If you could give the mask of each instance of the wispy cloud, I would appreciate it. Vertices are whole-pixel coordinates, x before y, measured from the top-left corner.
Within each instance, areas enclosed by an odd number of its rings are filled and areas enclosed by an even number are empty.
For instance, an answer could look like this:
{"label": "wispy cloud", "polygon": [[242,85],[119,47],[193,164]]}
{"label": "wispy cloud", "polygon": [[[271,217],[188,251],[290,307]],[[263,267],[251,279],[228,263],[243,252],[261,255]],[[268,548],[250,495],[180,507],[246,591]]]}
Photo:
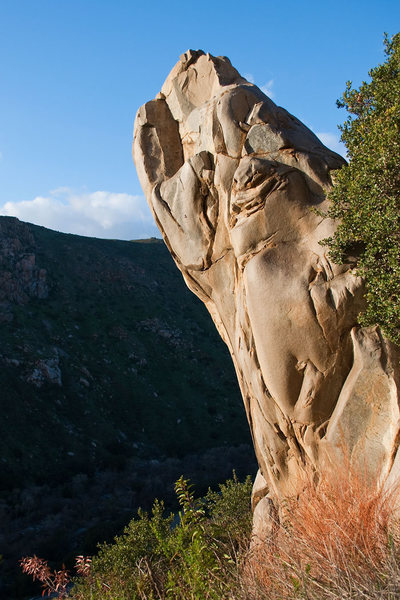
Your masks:
{"label": "wispy cloud", "polygon": [[275,95],[272,89],[274,85],[274,81],[275,80],[271,79],[262,86],[259,88],[270,98],[274,98]]}
{"label": "wispy cloud", "polygon": [[45,196],[38,196],[31,200],[15,202],[8,202],[0,207],[0,214],[17,217],[22,220],[41,225],[59,231],[94,237],[121,239],[133,239],[146,238],[154,236],[160,237],[144,197],[106,191],[84,192],[77,192],[65,187],[54,189]]}
{"label": "wispy cloud", "polygon": [[330,149],[346,158],[347,154],[345,145],[340,141],[339,135],[329,132],[315,132],[315,134],[322,142],[326,146]]}
{"label": "wispy cloud", "polygon": [[256,84],[255,79],[252,73],[244,73],[244,78],[251,83],[258,85],[258,87],[269,97],[273,99],[275,95],[272,89],[274,85],[274,79],[271,79],[268,81],[263,85]]}
{"label": "wispy cloud", "polygon": [[251,83],[255,83],[255,82],[253,74],[249,73],[245,73],[247,74],[244,74],[244,78]]}

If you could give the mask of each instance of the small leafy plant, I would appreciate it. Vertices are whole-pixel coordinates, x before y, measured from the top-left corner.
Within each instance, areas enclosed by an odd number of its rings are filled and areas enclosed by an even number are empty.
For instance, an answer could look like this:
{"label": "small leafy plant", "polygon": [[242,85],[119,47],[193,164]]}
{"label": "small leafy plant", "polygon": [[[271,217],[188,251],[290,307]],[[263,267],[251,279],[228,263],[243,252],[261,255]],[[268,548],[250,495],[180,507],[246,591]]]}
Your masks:
{"label": "small leafy plant", "polygon": [[[193,486],[181,476],[174,486],[180,509],[178,514],[166,514],[163,502],[155,500],[151,514],[139,511],[137,517],[130,522],[121,536],[116,537],[114,543],[101,545],[97,556],[91,559],[81,556],[75,560],[79,577],[72,581],[67,571],[51,572],[46,561],[36,557],[22,559],[21,564],[24,572],[41,581],[46,593],[59,592],[59,597],[77,600],[185,600],[217,600],[232,598],[232,588],[237,570],[237,556],[239,548],[247,546],[250,538],[251,526],[250,497],[252,485],[250,476],[242,483],[235,477],[220,486],[219,492],[211,491],[203,498],[195,498]],[[60,581],[65,582],[62,588]]]}

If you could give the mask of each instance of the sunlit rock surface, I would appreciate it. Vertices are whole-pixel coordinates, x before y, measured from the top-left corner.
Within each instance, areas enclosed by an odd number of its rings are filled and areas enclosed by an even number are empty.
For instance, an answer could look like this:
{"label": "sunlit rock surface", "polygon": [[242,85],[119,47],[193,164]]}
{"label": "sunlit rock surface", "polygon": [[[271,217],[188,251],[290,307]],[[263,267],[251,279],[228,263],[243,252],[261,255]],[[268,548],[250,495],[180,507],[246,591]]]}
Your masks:
{"label": "sunlit rock surface", "polygon": [[300,490],[303,470],[311,466],[317,473],[337,464],[344,456],[355,467],[360,467],[371,481],[388,477],[392,482],[398,470],[399,406],[398,350],[376,328],[360,329],[356,317],[363,305],[363,281],[352,273],[351,263],[342,267],[332,263],[320,241],[334,233],[336,223],[320,215],[327,208],[326,193],[331,184],[330,172],[344,165],[343,158],[326,148],[305,125],[271,100],[260,89],[240,76],[228,59],[190,50],[175,65],[156,98],[140,108],[135,120],[133,156],[143,188],[160,231],[189,288],[205,303],[219,332],[230,349],[244,401],[259,467],[253,495],[256,528],[262,533],[262,523],[280,504],[281,499]]}

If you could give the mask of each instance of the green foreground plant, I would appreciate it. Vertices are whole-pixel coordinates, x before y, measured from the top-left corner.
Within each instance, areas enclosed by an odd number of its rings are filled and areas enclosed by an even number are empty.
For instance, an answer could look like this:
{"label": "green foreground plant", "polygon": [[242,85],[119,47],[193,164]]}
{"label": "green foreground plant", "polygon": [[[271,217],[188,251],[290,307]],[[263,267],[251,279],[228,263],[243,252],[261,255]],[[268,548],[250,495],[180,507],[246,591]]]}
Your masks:
{"label": "green foreground plant", "polygon": [[399,491],[369,484],[347,467],[321,479],[316,487],[314,473],[306,474],[303,490],[299,497],[288,498],[283,509],[285,518],[269,540],[251,539],[251,514],[249,506],[251,479],[239,483],[236,477],[220,486],[220,492],[209,491],[204,498],[196,499],[191,485],[181,477],[176,484],[176,491],[181,510],[178,515],[166,514],[162,502],[155,501],[151,515],[141,512],[112,544],[103,544],[95,558],[78,557],[76,566],[80,577],[76,578],[71,589],[71,579],[66,577],[64,572],[50,571],[46,562],[36,557],[22,560],[28,567],[25,572],[38,575],[48,591],[55,591],[57,583],[62,596],[71,600],[220,600],[394,600],[400,598],[400,525],[393,509],[399,504]]}
{"label": "green foreground plant", "polygon": [[235,477],[221,485],[219,492],[210,491],[203,499],[195,499],[191,484],[181,477],[174,486],[181,509],[178,516],[165,513],[163,502],[155,500],[151,515],[140,511],[137,518],[132,520],[122,535],[116,538],[114,544],[101,545],[98,556],[94,557],[88,575],[76,581],[70,597],[76,600],[105,600],[168,599],[218,600],[231,597],[237,554],[249,541],[251,529],[250,497],[252,484],[250,476],[242,483]]}
{"label": "green foreground plant", "polygon": [[327,216],[341,220],[334,237],[322,241],[330,247],[330,255],[335,262],[341,263],[355,259],[357,273],[366,279],[366,309],[360,317],[360,324],[365,325],[379,324],[394,342],[400,343],[400,32],[390,39],[385,35],[385,47],[386,61],[369,72],[371,82],[363,82],[359,89],[353,89],[349,80],[343,95],[337,102],[338,107],[344,107],[350,114],[341,128],[341,138],[347,147],[349,163],[335,174],[333,188],[329,195],[331,206]]}

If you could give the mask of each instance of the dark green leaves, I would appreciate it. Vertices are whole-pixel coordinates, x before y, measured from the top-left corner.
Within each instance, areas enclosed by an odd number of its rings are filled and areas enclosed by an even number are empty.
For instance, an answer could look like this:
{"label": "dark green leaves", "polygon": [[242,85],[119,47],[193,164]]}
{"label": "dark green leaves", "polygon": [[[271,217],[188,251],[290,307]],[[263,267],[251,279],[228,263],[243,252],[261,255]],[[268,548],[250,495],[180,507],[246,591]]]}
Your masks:
{"label": "dark green leaves", "polygon": [[357,273],[365,278],[367,307],[359,319],[362,325],[378,324],[393,341],[400,343],[400,32],[390,39],[385,35],[386,61],[369,72],[371,81],[362,83],[359,89],[353,89],[351,82],[347,82],[345,92],[336,104],[348,110],[349,116],[341,127],[342,139],[348,150],[349,164],[335,174],[335,185],[329,196],[331,207],[327,215],[341,221],[334,237],[324,241],[330,247],[330,256],[337,262],[346,262],[351,249],[357,246]]}

